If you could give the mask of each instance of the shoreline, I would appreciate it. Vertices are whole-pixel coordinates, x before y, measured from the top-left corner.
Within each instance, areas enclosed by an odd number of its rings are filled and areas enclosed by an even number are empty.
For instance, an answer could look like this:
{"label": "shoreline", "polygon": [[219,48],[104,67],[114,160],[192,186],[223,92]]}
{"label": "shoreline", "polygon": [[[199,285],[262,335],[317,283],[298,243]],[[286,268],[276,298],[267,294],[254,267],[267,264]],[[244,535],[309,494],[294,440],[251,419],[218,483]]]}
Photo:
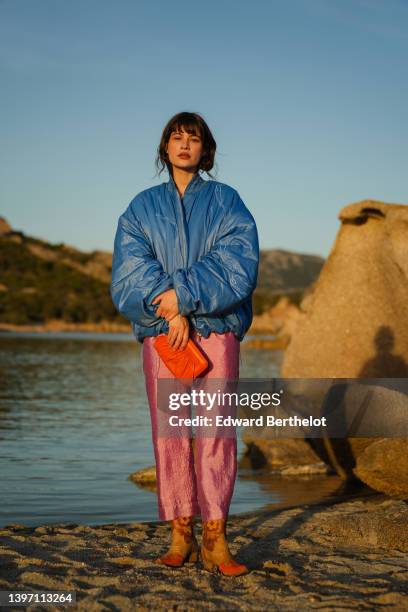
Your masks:
{"label": "shoreline", "polygon": [[[368,499],[374,496],[381,496],[385,494],[378,492],[363,484],[359,484],[357,488],[353,488],[353,485],[347,485],[345,480],[346,491],[342,490],[338,493],[333,493],[325,497],[312,497],[303,503],[304,506],[325,505],[329,505],[347,501]],[[36,530],[35,529],[44,527],[49,528],[62,525],[73,524],[84,527],[99,528],[107,524],[119,526],[133,524],[152,524],[157,525],[164,524],[167,522],[159,519],[148,519],[131,521],[127,520],[108,523],[103,522],[93,523],[84,522],[78,523],[63,520],[56,522],[48,522],[28,525],[23,522],[10,522],[4,525],[0,525],[0,532],[5,529],[23,528]],[[231,513],[228,517],[237,519],[246,518],[255,515],[269,514],[270,512],[290,510],[299,506],[300,504],[293,501],[283,500],[279,502],[275,501],[247,510]],[[151,491],[157,494],[156,481],[154,478],[154,487]],[[330,477],[340,480],[336,475]],[[146,483],[151,481],[145,481],[145,485],[139,485],[146,487]],[[199,515],[195,520],[200,521]],[[285,478],[290,481],[290,476]],[[347,487],[351,486],[351,490]]]}
{"label": "shoreline", "polygon": [[0,323],[0,334],[2,333],[7,334],[7,332],[36,333],[43,333],[47,332],[51,333],[60,332],[78,332],[101,333],[117,333],[132,334],[131,326],[108,322],[103,322],[99,324],[91,323],[83,323],[79,324],[73,323],[66,323],[52,321],[42,324],[19,325],[4,323]]}
{"label": "shoreline", "polygon": [[[63,523],[33,527],[12,524],[0,529],[0,588],[4,590],[75,590],[77,597],[76,610],[135,610],[168,610],[172,606],[182,610],[248,610],[275,609],[279,610],[354,609],[376,610],[383,605],[399,610],[406,609],[408,602],[408,503],[391,499],[381,494],[373,493],[368,496],[298,505],[283,509],[266,509],[229,516],[228,537],[232,554],[249,566],[251,573],[237,578],[229,578],[209,573],[202,568],[201,562],[175,569],[154,564],[154,560],[166,550],[169,539],[169,527],[165,521],[87,526],[74,523]],[[197,536],[201,540],[201,523],[197,521]]]}
{"label": "shoreline", "polygon": [[[7,334],[8,332],[25,333],[48,333],[71,332],[106,333],[120,333],[133,335],[131,325],[109,322],[107,321],[99,323],[63,323],[60,321],[51,321],[41,324],[36,324],[18,325],[6,323],[0,323],[0,334]],[[254,336],[271,335],[270,330],[254,329],[250,328],[245,336]]]}

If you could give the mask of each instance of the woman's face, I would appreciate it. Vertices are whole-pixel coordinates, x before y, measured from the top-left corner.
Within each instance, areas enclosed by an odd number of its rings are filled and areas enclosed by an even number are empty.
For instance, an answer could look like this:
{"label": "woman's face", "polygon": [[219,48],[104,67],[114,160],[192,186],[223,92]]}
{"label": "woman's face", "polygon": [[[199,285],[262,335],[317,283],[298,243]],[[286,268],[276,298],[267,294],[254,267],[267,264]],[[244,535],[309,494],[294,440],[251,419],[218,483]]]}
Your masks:
{"label": "woman's face", "polygon": [[196,172],[198,168],[201,159],[203,147],[202,141],[200,136],[195,134],[190,134],[182,129],[179,131],[173,131],[170,136],[167,146],[167,153],[171,164],[175,167],[188,171]]}

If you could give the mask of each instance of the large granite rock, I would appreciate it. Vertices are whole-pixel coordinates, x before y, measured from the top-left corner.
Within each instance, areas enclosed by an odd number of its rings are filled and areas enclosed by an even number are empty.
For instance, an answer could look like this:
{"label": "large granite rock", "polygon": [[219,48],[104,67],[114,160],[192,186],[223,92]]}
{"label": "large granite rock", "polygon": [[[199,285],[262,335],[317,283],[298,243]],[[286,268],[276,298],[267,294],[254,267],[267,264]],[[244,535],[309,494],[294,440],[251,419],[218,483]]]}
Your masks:
{"label": "large granite rock", "polygon": [[[408,386],[405,379],[377,379],[370,381],[327,379],[292,379],[285,381],[285,397],[279,417],[296,415],[301,418],[310,415],[318,418],[325,416],[327,420],[327,430],[311,433],[321,437],[308,438],[308,432],[299,428],[290,431],[272,429],[266,426],[246,428],[243,433],[243,439],[249,448],[247,453],[253,467],[268,467],[274,471],[289,468],[294,469],[323,462],[340,476],[345,479],[356,477],[356,459],[366,448],[375,443],[381,438],[392,438],[408,436]],[[395,472],[390,471],[385,479]]]}
{"label": "large granite rock", "polygon": [[285,354],[282,371],[284,377],[313,377],[317,378],[336,377],[408,377],[408,206],[367,200],[344,207],[339,216],[342,223],[333,247],[313,291],[301,309],[306,309],[306,316],[300,320]]}
{"label": "large granite rock", "polygon": [[[305,314],[298,322],[285,353],[281,374],[287,378],[408,378],[408,206],[368,200],[345,206],[340,212],[341,226],[330,254],[312,291],[302,303],[301,307]],[[380,428],[377,437],[362,437],[351,430],[345,437],[332,437],[309,441],[316,453],[345,479],[355,475],[375,489],[397,496],[408,494],[406,479],[397,467],[408,454],[408,439],[378,439],[385,437]],[[395,415],[394,411],[397,394],[389,389],[376,401],[385,414]],[[298,441],[300,457],[303,451],[303,442]],[[390,450],[380,455],[383,448]],[[404,409],[401,404],[400,419]]]}

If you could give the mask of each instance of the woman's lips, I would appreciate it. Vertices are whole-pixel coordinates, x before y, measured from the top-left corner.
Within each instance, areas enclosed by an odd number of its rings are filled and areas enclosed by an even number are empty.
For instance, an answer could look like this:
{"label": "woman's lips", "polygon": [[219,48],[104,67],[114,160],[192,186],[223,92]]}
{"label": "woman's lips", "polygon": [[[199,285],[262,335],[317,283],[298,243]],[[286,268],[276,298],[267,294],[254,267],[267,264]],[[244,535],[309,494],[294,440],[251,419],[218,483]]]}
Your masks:
{"label": "woman's lips", "polygon": [[179,154],[178,157],[185,158],[187,159],[191,157],[189,154],[183,153],[185,154]]}

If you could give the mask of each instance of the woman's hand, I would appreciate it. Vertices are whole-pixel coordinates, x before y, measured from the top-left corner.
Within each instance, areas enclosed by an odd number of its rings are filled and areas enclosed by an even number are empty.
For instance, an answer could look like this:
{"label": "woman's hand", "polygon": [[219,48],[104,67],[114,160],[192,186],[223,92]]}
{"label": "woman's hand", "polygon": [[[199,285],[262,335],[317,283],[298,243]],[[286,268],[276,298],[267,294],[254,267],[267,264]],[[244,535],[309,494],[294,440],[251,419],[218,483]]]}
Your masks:
{"label": "woman's hand", "polygon": [[175,317],[179,313],[179,309],[177,295],[174,289],[169,289],[159,295],[153,300],[152,305],[159,303],[159,307],[156,311],[156,315],[160,317],[165,318],[168,322]]}
{"label": "woman's hand", "polygon": [[187,345],[189,337],[189,322],[187,317],[181,315],[177,315],[169,321],[169,326],[168,341],[170,346],[174,349],[184,349]]}

